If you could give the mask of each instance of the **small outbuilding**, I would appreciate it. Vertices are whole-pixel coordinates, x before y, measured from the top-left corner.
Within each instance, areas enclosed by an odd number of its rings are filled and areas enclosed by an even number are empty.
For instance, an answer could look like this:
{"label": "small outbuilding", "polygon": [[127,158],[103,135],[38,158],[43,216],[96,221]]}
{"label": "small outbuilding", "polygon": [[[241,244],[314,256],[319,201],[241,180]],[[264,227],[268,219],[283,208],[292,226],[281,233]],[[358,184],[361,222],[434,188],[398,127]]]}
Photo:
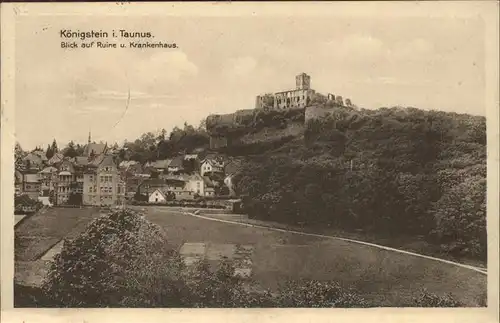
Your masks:
{"label": "small outbuilding", "polygon": [[148,201],[150,203],[165,203],[166,201],[166,197],[164,193],[161,190],[157,189],[156,190],[152,192],[149,196]]}

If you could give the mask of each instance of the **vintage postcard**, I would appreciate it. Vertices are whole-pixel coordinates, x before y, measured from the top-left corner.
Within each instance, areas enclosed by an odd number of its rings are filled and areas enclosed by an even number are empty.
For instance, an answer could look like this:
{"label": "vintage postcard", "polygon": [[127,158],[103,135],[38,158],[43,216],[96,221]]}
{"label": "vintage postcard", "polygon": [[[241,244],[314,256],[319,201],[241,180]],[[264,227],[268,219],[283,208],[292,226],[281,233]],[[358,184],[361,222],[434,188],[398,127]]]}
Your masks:
{"label": "vintage postcard", "polygon": [[2,4],[2,188],[2,322],[70,321],[254,321],[412,321],[498,322],[498,2],[400,2],[355,3],[212,3]]}

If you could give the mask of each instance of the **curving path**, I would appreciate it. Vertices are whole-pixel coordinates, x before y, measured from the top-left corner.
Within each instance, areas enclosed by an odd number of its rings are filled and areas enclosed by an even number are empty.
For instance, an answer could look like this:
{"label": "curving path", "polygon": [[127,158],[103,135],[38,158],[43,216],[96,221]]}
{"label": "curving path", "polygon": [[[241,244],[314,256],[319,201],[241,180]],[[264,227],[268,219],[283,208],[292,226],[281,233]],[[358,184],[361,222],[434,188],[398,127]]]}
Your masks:
{"label": "curving path", "polygon": [[441,262],[468,269],[478,272],[482,274],[487,275],[487,269],[485,268],[472,266],[434,257],[407,251],[367,242],[351,239],[319,234],[309,233],[299,231],[276,228],[260,225],[251,224],[242,222],[220,219],[187,212],[184,212],[184,214],[208,220],[239,225],[258,228],[266,229],[281,232],[285,232],[307,236],[339,240],[368,246],[414,256]]}

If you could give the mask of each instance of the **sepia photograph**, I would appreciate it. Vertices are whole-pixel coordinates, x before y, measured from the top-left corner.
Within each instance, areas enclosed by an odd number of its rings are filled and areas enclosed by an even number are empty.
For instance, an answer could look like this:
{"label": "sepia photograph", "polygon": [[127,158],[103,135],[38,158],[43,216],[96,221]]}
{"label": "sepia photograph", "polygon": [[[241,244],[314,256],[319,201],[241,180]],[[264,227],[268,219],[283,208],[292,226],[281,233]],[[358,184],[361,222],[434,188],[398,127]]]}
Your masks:
{"label": "sepia photograph", "polygon": [[[209,5],[205,14],[164,9],[145,15],[78,14],[63,10],[38,14],[28,6],[17,8],[10,27],[14,33],[9,56],[13,119],[1,118],[13,131],[1,140],[11,140],[11,159],[1,158],[10,167],[9,196],[13,221],[13,308],[484,308],[488,307],[490,261],[488,240],[499,228],[487,229],[489,157],[499,159],[490,153],[490,139],[498,141],[498,128],[490,128],[491,90],[488,75],[488,41],[486,19],[472,7],[468,15],[446,15],[446,4],[435,8],[444,15],[374,14],[357,15],[334,3],[304,15],[291,4],[268,4],[269,12],[254,15],[247,4]],[[296,14],[284,14],[288,7]]]}

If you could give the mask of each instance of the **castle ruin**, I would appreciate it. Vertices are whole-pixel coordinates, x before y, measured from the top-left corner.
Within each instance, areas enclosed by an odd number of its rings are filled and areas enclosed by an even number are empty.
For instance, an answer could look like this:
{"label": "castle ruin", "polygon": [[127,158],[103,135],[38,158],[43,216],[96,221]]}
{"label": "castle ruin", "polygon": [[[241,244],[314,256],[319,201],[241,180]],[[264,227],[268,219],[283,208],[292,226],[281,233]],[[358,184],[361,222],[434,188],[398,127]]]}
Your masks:
{"label": "castle ruin", "polygon": [[[255,109],[245,110],[239,110],[234,113],[219,115],[212,115],[208,116],[206,122],[210,135],[210,148],[213,149],[230,146],[235,139],[229,140],[228,134],[217,134],[209,129],[226,128],[230,128],[234,125],[240,124],[242,118],[252,116],[255,111],[263,109],[278,110],[304,109],[304,118],[306,122],[312,119],[320,119],[332,114],[340,106],[352,107],[351,99],[344,99],[329,92],[325,97],[311,88],[311,77],[305,73],[301,73],[295,77],[296,88],[292,90],[278,92],[260,95],[256,97]],[[322,99],[314,98],[321,97]]]}
{"label": "castle ruin", "polygon": [[302,73],[296,76],[296,89],[292,90],[278,92],[271,94],[260,95],[256,97],[256,102],[255,109],[269,108],[282,110],[284,109],[305,108],[309,103],[312,97],[316,92],[310,88],[310,76],[305,73]]}
{"label": "castle ruin", "polygon": [[[315,90],[311,89],[311,77],[305,73],[301,73],[295,77],[296,81],[296,88],[293,90],[284,91],[268,94],[260,95],[256,97],[255,109],[262,109],[264,108],[280,110],[305,108],[311,105],[312,97],[316,94]],[[330,93],[328,93],[326,97],[328,101],[334,102],[338,105],[344,105],[344,102],[342,96],[336,96]],[[346,98],[345,103],[347,106],[351,106],[351,101]]]}

